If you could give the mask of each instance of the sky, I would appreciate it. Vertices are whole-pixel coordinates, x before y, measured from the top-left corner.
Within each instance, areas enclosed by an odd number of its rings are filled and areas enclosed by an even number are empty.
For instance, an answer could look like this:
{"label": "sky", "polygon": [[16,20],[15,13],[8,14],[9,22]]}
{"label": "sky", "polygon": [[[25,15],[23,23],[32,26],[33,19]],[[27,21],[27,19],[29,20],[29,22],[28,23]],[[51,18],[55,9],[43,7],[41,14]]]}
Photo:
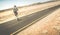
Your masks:
{"label": "sky", "polygon": [[23,6],[35,3],[40,2],[44,2],[49,1],[51,0],[0,0],[0,10],[2,10],[6,9],[11,8],[15,5],[19,6]]}

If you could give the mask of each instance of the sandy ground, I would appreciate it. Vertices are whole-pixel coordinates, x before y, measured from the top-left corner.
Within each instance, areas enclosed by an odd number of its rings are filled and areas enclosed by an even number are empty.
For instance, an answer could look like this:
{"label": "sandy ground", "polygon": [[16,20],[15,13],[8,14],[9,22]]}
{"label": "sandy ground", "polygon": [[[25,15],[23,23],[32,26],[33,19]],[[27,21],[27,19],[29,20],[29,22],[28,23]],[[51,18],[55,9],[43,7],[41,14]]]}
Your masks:
{"label": "sandy ground", "polygon": [[[25,7],[20,9],[20,7],[18,13],[19,17],[22,17],[36,12],[46,9],[50,7],[52,7],[56,5],[59,5],[60,3],[60,1],[56,2],[54,2],[43,4],[33,6]],[[0,15],[0,24],[14,19],[16,18],[14,15],[13,10],[8,10],[4,12],[1,12]]]}
{"label": "sandy ground", "polygon": [[58,9],[51,14],[39,21],[34,24],[21,32],[16,35],[60,35],[59,32],[60,34],[60,8]]}

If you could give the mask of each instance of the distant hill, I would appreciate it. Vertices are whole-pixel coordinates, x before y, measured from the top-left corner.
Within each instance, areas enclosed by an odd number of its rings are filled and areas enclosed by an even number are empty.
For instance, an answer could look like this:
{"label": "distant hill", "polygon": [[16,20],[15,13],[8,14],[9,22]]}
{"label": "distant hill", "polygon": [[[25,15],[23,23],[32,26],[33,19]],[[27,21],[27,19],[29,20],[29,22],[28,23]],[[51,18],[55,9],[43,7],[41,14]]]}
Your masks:
{"label": "distant hill", "polygon": [[[31,6],[41,4],[43,3],[38,2],[40,3],[35,3],[28,5],[24,6],[20,6],[17,8],[21,8]],[[0,10],[0,12],[8,10],[12,10],[14,8],[10,8],[8,9]]]}
{"label": "distant hill", "polygon": [[[49,2],[39,3],[41,2],[31,4],[29,5],[24,6],[20,6],[17,8],[21,8],[30,6],[42,4],[53,2],[56,2],[54,1],[47,1]],[[8,8],[10,9],[0,10],[0,12],[4,11],[3,12],[7,10],[12,10],[14,8]]]}

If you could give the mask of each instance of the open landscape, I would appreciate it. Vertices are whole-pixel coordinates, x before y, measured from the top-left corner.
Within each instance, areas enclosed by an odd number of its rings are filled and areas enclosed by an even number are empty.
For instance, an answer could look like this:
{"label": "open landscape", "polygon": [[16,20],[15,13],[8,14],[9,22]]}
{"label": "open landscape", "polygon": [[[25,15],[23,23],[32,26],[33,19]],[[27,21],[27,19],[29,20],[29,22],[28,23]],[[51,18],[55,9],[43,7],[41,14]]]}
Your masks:
{"label": "open landscape", "polygon": [[40,3],[36,4],[38,3],[26,6],[18,7],[18,18],[21,20],[17,21],[15,16],[13,12],[13,8],[8,9],[4,10],[1,10],[0,13],[0,35],[60,35],[60,1],[49,1],[51,2]]}

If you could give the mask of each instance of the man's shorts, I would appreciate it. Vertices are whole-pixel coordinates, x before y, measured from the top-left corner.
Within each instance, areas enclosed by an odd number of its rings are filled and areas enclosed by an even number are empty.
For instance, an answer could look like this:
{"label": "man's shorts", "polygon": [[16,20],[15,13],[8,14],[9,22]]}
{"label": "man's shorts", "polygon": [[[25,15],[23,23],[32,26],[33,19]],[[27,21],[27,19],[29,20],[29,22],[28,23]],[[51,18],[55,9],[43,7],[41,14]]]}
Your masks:
{"label": "man's shorts", "polygon": [[15,16],[19,15],[18,14],[17,11],[14,12]]}

